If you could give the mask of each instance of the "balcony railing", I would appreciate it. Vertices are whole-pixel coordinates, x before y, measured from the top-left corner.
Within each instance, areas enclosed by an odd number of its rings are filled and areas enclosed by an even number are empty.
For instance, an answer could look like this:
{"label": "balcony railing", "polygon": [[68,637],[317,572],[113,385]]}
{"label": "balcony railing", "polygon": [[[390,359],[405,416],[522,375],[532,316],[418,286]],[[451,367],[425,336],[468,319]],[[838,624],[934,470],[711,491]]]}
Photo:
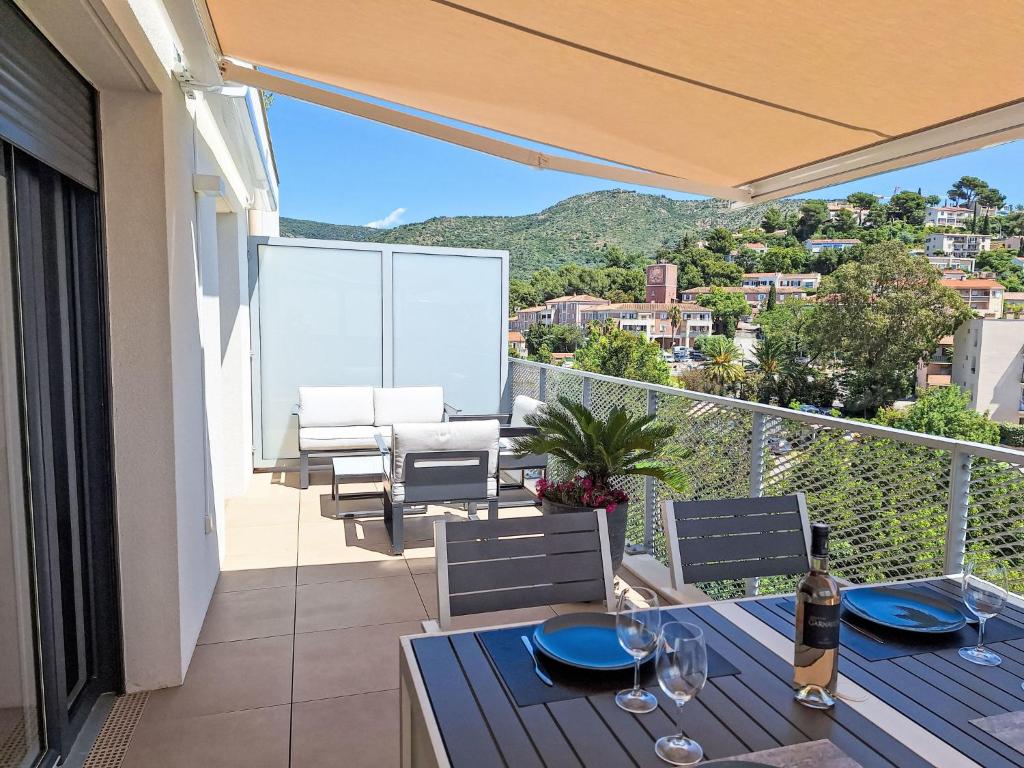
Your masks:
{"label": "balcony railing", "polygon": [[[805,493],[810,519],[828,522],[832,529],[832,565],[839,576],[861,583],[920,578],[961,571],[966,556],[996,560],[1008,566],[1014,592],[1024,592],[1024,451],[956,440],[596,374],[521,360],[510,360],[509,395],[527,395],[553,403],[562,394],[603,414],[620,405],[637,414],[650,413],[677,426],[676,441],[690,452],[682,467],[689,481],[691,498],[704,499]],[[623,485],[631,497],[627,534],[631,552],[651,553],[664,563],[667,557],[659,507],[672,494],[655,481],[632,477]],[[700,585],[718,597],[742,593],[747,587],[738,584]],[[790,582],[762,580],[761,591],[792,589]]]}

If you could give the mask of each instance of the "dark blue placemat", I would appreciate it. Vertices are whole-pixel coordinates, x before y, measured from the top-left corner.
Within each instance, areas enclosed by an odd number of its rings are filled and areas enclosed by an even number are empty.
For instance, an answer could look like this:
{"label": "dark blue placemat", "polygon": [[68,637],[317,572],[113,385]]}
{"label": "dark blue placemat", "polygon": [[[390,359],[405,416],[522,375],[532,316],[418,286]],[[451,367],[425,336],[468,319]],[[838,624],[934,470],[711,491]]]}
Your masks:
{"label": "dark blue placemat", "polygon": [[[936,634],[916,633],[886,628],[865,620],[844,609],[840,632],[840,645],[871,661],[886,660],[923,653],[954,649],[977,644],[978,623],[970,623],[956,632]],[[986,622],[985,644],[1011,640],[1024,639],[1024,626],[1002,618],[997,617]],[[953,607],[962,610],[953,599],[926,586],[907,585],[906,590],[913,592],[918,591],[931,597],[945,597]],[[780,602],[790,614],[795,613],[795,602],[791,597]],[[872,638],[869,634],[881,639],[881,643]],[[857,631],[854,627],[862,628],[864,632]]]}
{"label": "dark blue placemat", "polygon": [[[633,669],[611,672],[602,672],[578,669],[547,658],[538,650],[536,659],[555,684],[547,687],[535,674],[532,660],[521,640],[522,635],[532,638],[534,625],[502,629],[479,631],[476,635],[511,695],[520,707],[578,698],[633,687]],[[708,652],[708,677],[738,674],[739,670],[709,647]],[[655,666],[652,659],[641,666],[640,681],[643,688],[656,689]]]}

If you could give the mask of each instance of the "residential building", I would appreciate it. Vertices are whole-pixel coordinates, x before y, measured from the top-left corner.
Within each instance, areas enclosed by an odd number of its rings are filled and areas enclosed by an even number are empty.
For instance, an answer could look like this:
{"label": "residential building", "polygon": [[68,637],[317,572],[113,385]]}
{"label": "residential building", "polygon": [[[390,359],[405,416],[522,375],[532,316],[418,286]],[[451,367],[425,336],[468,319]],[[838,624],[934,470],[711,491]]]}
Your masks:
{"label": "residential building", "polygon": [[760,242],[755,242],[751,243],[744,243],[740,245],[740,249],[746,249],[754,252],[759,255],[763,255],[767,253],[769,247],[765,244]]}
{"label": "residential building", "polygon": [[508,345],[524,358],[527,354],[527,349],[523,333],[517,330],[509,330],[508,335]]}
{"label": "residential building", "polygon": [[647,302],[663,303],[676,301],[678,292],[678,266],[669,263],[650,264],[646,269],[646,288],[645,297]]}
{"label": "residential building", "polygon": [[520,309],[516,313],[509,321],[509,327],[510,331],[526,332],[532,325],[540,323],[550,325],[553,321],[553,310],[546,305],[540,305]]}
{"label": "residential building", "polygon": [[1004,302],[1004,312],[1007,316],[1011,314],[1016,315],[1024,314],[1024,292],[1004,292],[1003,296]]}
{"label": "residential building", "polygon": [[979,412],[987,412],[994,420],[1006,423],[1024,423],[1024,320],[975,318],[957,328],[954,345],[955,359],[952,369],[952,382],[970,394],[972,407]]}
{"label": "residential building", "polygon": [[938,252],[933,254],[920,253],[934,266],[943,270],[954,269],[961,270],[965,272],[975,272],[976,258],[969,256],[957,255],[953,253],[942,252]]}
{"label": "residential building", "polygon": [[[754,312],[763,308],[770,294],[769,286],[750,287],[736,286],[726,286],[719,289],[727,292],[742,293]],[[809,296],[808,289],[790,286],[776,289],[776,298],[779,302],[793,298],[805,298]],[[696,302],[700,296],[711,293],[712,287],[695,287],[680,291],[680,299],[684,302]]]}
{"label": "residential building", "polygon": [[933,387],[950,385],[951,381],[954,349],[954,336],[946,336],[941,338],[935,351],[926,359],[919,362],[917,369],[917,389],[924,390]]}
{"label": "residential building", "polygon": [[953,227],[962,228],[967,226],[971,221],[974,215],[972,209],[953,206],[928,206],[925,213],[925,225],[943,227]]}
{"label": "residential building", "polygon": [[1016,235],[1000,238],[993,238],[991,242],[992,249],[1003,248],[1019,253],[1024,242],[1024,236]]}
{"label": "residential building", "polygon": [[835,220],[841,211],[845,210],[850,212],[856,217],[860,214],[856,206],[846,201],[827,201],[827,207],[829,220]]}
{"label": "residential building", "polygon": [[955,290],[971,309],[988,318],[1000,318],[1003,313],[1003,298],[1004,286],[996,280],[987,278],[967,278],[969,279],[941,280],[942,285]]}
{"label": "residential building", "polygon": [[860,240],[855,238],[835,239],[822,238],[820,239],[809,239],[803,242],[804,247],[808,249],[811,253],[819,253],[825,250],[844,250],[861,244]]}
{"label": "residential building", "polygon": [[944,269],[940,271],[944,280],[963,280],[968,279],[968,274],[960,269]]}
{"label": "residential building", "polygon": [[821,273],[776,273],[744,273],[742,280],[742,287],[758,287],[775,285],[777,289],[785,287],[795,287],[810,290],[815,290],[819,287],[821,279]]}
{"label": "residential building", "polygon": [[926,238],[925,247],[926,256],[930,257],[938,255],[950,255],[958,257],[976,257],[979,253],[991,250],[991,236],[973,233],[932,233]]}
{"label": "residential building", "polygon": [[[582,323],[613,321],[622,329],[643,335],[649,340],[656,341],[664,348],[681,345],[693,346],[696,337],[711,334],[712,318],[710,310],[697,304],[688,302],[683,303],[665,302],[661,303],[623,303],[583,309],[582,313]],[[674,306],[681,312],[681,323],[674,329],[669,315]]]}
{"label": "residential building", "polygon": [[581,325],[581,313],[585,308],[610,304],[609,300],[584,294],[578,295],[568,295],[544,301],[551,314],[550,323],[566,325]]}

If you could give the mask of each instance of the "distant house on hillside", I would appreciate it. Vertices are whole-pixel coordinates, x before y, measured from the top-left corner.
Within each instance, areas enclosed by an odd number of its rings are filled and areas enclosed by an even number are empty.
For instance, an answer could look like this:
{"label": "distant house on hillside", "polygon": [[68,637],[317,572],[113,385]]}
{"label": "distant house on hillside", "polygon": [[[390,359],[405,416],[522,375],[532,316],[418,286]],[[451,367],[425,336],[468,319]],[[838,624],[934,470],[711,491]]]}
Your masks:
{"label": "distant house on hillside", "polygon": [[509,325],[510,331],[514,331],[525,332],[532,326],[539,323],[549,325],[552,323],[552,317],[553,313],[551,309],[545,305],[530,307],[518,310],[516,314],[510,318]]}
{"label": "distant house on hillside", "polygon": [[[621,329],[643,335],[649,340],[658,342],[665,349],[678,345],[693,346],[696,338],[711,334],[712,316],[710,310],[693,302],[645,302],[641,303],[623,303],[587,308],[582,311],[582,323],[614,321]],[[681,321],[678,327],[673,327],[669,314],[674,307],[680,309]]]}
{"label": "distant house on hillside", "polygon": [[992,239],[990,235],[971,233],[932,233],[926,238],[925,245],[926,256],[945,255],[976,257],[979,253],[990,251]]}
{"label": "distant house on hillside", "polygon": [[757,273],[744,273],[742,280],[742,287],[769,287],[774,284],[776,288],[793,287],[816,290],[820,284],[821,274],[816,272],[808,273],[757,272]]}
{"label": "distant house on hillside", "polygon": [[819,253],[826,250],[843,250],[862,244],[860,240],[855,238],[837,239],[831,239],[825,238],[819,239],[814,238],[803,241],[803,246],[812,253]]}
{"label": "distant house on hillside", "polygon": [[963,228],[967,226],[973,216],[973,209],[951,206],[930,206],[926,208],[924,225]]}
{"label": "distant house on hillside", "polygon": [[[742,293],[754,313],[763,309],[770,294],[770,286],[745,287],[737,286],[726,286],[719,289],[723,291],[733,293]],[[776,289],[776,297],[779,302],[792,298],[807,298],[809,289],[800,287],[789,286]],[[682,290],[679,295],[682,302],[693,302],[698,301],[700,297],[711,292],[712,287],[697,287]]]}
{"label": "distant house on hillside", "polygon": [[552,316],[551,323],[565,325],[581,325],[581,319],[580,313],[585,308],[600,305],[606,305],[611,303],[609,300],[585,294],[578,295],[568,295],[544,301],[546,306],[551,312]]}
{"label": "distant house on hillside", "polygon": [[969,306],[973,310],[983,317],[990,318],[1001,318],[1003,313],[1003,298],[1004,288],[1003,284],[994,279],[980,278],[970,278],[955,280],[942,280],[941,285],[954,289]]}
{"label": "distant house on hillside", "polygon": [[976,259],[969,256],[964,256],[945,253],[937,253],[925,256],[929,262],[938,269],[947,270],[961,270],[965,272],[975,272]]}
{"label": "distant house on hillside", "polygon": [[508,333],[508,344],[521,356],[527,356],[527,349],[524,336],[519,330],[510,330]]}

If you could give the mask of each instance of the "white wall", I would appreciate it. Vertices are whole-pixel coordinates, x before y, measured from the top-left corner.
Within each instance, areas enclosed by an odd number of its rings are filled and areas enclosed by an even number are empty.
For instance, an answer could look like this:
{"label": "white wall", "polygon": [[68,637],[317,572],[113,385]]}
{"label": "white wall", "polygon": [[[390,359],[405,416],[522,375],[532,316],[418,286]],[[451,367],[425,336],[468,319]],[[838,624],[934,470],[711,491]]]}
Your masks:
{"label": "white wall", "polygon": [[[25,11],[69,60],[99,90],[103,195],[107,265],[115,476],[126,688],[130,691],[177,685],[183,680],[217,579],[224,540],[223,497],[244,487],[249,429],[245,243],[254,186],[248,174],[254,161],[235,162],[241,150],[229,137],[237,133],[235,105],[218,95],[187,100],[170,73],[180,53],[199,81],[217,81],[218,69],[191,2],[147,0],[24,0]],[[195,195],[192,179],[196,173],[220,176],[226,190],[220,199]],[[277,214],[269,214],[263,226],[272,227]]]}

